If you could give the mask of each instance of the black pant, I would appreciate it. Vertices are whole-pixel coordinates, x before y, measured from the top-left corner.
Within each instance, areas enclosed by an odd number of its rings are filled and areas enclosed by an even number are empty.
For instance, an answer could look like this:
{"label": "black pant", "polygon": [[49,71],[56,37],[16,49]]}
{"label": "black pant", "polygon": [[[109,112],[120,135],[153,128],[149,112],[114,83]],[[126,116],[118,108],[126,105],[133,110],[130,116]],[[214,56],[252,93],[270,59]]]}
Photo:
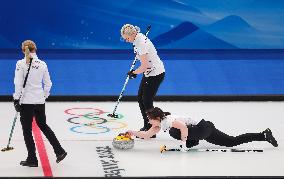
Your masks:
{"label": "black pant", "polygon": [[[202,119],[197,125],[192,126],[188,126],[188,137],[187,144],[188,146],[193,145],[191,144],[197,142],[200,140],[205,140],[210,143],[217,145],[229,147],[236,146],[241,144],[250,142],[255,141],[265,141],[265,138],[263,133],[247,133],[234,137],[235,136],[230,136],[226,134],[215,128],[214,124],[210,121],[206,121]],[[179,140],[181,139],[180,129],[171,128],[169,132],[172,137]]]}
{"label": "black pant", "polygon": [[144,121],[144,128],[148,129],[152,126],[148,123],[149,121],[149,120],[146,114],[146,111],[152,108],[153,108],[153,104],[154,98],[158,90],[160,85],[164,79],[165,75],[165,73],[162,73],[162,74],[155,76],[145,77],[143,74],[143,77],[140,83],[138,94],[138,101],[141,113],[143,117]]}
{"label": "black pant", "polygon": [[45,104],[22,104],[20,114],[21,114],[20,121],[21,121],[24,138],[24,139],[28,153],[28,157],[27,160],[32,161],[37,161],[36,153],[35,152],[36,150],[34,140],[32,134],[32,125],[33,117],[35,117],[36,122],[38,126],[43,133],[46,137],[52,146],[56,155],[57,156],[64,153],[66,151],[64,151],[54,133],[46,123],[45,106]]}

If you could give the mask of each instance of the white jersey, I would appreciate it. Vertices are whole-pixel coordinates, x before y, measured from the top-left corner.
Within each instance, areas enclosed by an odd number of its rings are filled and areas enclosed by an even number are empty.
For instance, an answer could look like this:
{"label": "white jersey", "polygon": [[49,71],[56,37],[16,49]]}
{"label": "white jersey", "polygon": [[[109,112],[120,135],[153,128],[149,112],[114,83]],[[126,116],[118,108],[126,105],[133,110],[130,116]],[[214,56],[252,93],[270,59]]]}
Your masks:
{"label": "white jersey", "polygon": [[24,91],[23,88],[24,81],[28,70],[29,64],[26,63],[26,59],[24,59],[17,61],[14,80],[15,88],[15,93],[13,94],[13,98],[15,99],[19,99],[22,91],[21,104],[44,104],[46,99],[49,95],[50,90],[52,85],[46,63],[38,59],[37,55],[34,53],[30,53],[33,58],[29,74],[27,80],[26,85]]}
{"label": "white jersey", "polygon": [[162,61],[161,61],[153,44],[144,34],[140,33],[138,33],[135,38],[134,42],[133,43],[134,48],[134,52],[139,60],[140,60],[139,56],[146,54],[147,54],[147,59],[150,67],[144,72],[145,77],[154,76],[156,76],[164,72],[165,72],[164,66]]}
{"label": "white jersey", "polygon": [[188,117],[179,116],[175,115],[167,115],[161,122],[161,128],[164,132],[168,131],[172,127],[172,123],[176,120],[182,121],[183,122],[187,125],[196,125],[201,121],[199,120],[194,120]]}

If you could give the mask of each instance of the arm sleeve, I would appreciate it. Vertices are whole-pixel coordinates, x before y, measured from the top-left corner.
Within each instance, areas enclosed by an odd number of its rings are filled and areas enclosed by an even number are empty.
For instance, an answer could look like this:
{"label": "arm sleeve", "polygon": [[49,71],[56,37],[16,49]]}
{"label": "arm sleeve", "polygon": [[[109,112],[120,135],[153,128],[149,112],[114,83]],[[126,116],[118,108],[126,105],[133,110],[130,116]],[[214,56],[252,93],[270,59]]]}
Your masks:
{"label": "arm sleeve", "polygon": [[166,120],[165,123],[165,129],[166,127],[168,131],[172,126],[173,120]]}
{"label": "arm sleeve", "polygon": [[50,94],[50,91],[52,84],[49,73],[47,65],[44,72],[43,80],[44,88],[44,95],[46,99]]}
{"label": "arm sleeve", "polygon": [[14,79],[15,91],[13,95],[14,100],[15,99],[19,99],[21,95],[21,92],[23,88],[24,76],[24,71],[20,64],[19,60],[16,65],[15,74]]}
{"label": "arm sleeve", "polygon": [[168,118],[163,119],[161,122],[161,127],[163,131],[167,131],[171,129],[173,121],[175,120],[172,118],[166,117]]}

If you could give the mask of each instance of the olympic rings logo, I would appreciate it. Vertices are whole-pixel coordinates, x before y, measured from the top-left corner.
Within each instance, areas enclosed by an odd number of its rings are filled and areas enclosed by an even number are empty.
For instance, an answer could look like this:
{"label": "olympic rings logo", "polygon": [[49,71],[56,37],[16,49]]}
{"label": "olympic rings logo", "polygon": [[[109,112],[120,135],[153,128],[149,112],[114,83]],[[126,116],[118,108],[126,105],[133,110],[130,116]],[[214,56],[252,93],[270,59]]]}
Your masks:
{"label": "olympic rings logo", "polygon": [[107,115],[111,113],[107,112],[106,112],[100,109],[92,108],[72,108],[64,110],[64,114],[70,115],[73,117],[68,118],[67,121],[68,122],[75,125],[69,129],[73,132],[83,134],[98,134],[110,132],[112,130],[116,130],[121,129],[127,127],[127,124],[118,120],[123,118],[124,116],[121,114],[117,114],[119,118],[109,118]]}

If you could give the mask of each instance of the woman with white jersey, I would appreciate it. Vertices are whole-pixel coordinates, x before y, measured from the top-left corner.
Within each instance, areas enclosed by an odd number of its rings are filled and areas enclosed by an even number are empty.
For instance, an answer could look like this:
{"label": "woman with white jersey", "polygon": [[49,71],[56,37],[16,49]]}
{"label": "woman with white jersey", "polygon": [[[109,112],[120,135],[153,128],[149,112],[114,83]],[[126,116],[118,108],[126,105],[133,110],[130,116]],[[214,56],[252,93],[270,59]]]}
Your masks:
{"label": "woman with white jersey", "polygon": [[[150,39],[140,32],[139,28],[130,24],[125,24],[121,29],[121,35],[123,39],[127,42],[133,43],[134,51],[136,58],[140,59],[141,65],[135,70],[130,71],[127,73],[131,79],[136,78],[137,74],[144,73],[139,87],[138,94],[138,101],[141,113],[143,117],[144,121],[144,126],[139,130],[143,131],[147,130],[152,126],[148,123],[149,120],[145,112],[153,107],[153,101],[156,94],[158,90],[160,85],[164,79],[165,75],[165,69],[163,63],[160,59],[154,46]],[[151,136],[154,137],[156,136]]]}
{"label": "woman with white jersey", "polygon": [[160,108],[156,107],[146,111],[152,125],[152,127],[147,131],[128,131],[129,134],[132,135],[147,139],[159,132],[161,129],[166,132],[169,131],[169,134],[174,138],[181,141],[181,151],[185,152],[191,147],[198,145],[198,140],[205,140],[210,143],[217,145],[229,147],[236,146],[241,144],[250,142],[255,141],[266,141],[270,143],[275,147],[278,146],[277,142],[273,136],[271,130],[268,128],[264,131],[260,133],[247,133],[234,137],[226,134],[215,128],[214,124],[210,121],[206,121],[203,119],[199,121],[195,121],[188,117],[176,116],[168,112],[163,112]]}
{"label": "woman with white jersey", "polygon": [[[56,162],[58,163],[65,158],[67,154],[60,144],[54,133],[46,123],[45,106],[45,100],[49,95],[50,90],[52,85],[46,63],[39,59],[36,54],[36,45],[32,40],[27,40],[22,43],[22,51],[25,53],[26,48],[28,48],[31,54],[25,54],[25,58],[21,60],[17,61],[14,80],[15,88],[15,92],[13,95],[14,101],[14,105],[17,112],[20,112],[20,121],[21,121],[24,139],[28,153],[28,156],[26,160],[20,162],[20,165],[25,166],[34,167],[38,167],[38,161],[36,155],[36,150],[35,145],[32,134],[32,122],[34,117],[37,124],[40,129],[49,141],[53,148],[57,158]],[[28,74],[25,88],[23,89],[24,78]],[[31,60],[31,65],[29,73],[27,73],[30,62]]]}

